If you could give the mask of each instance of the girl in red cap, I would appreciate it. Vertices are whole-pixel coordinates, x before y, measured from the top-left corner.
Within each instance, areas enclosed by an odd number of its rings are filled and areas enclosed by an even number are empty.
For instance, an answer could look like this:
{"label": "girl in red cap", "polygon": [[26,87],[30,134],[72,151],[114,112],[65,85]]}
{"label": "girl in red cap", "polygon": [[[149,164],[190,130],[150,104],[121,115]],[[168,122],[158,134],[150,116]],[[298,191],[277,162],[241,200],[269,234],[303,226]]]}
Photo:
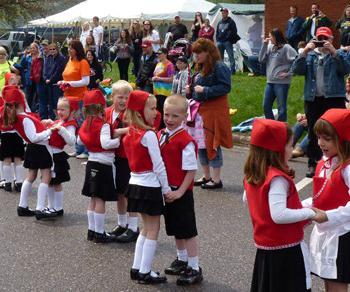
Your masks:
{"label": "girl in red cap", "polygon": [[156,98],[148,93],[140,90],[136,90],[131,92],[127,102],[127,109],[125,118],[129,125],[129,131],[123,139],[124,147],[129,163],[131,174],[129,185],[126,196],[128,197],[128,212],[137,212],[141,214],[143,223],[143,227],[137,240],[135,248],[134,259],[130,275],[132,280],[137,280],[141,284],[157,284],[166,282],[166,277],[161,276],[151,270],[157,242],[160,225],[160,216],[163,212],[164,208],[164,194],[168,194],[171,190],[168,183],[165,167],[161,156],[159,144],[156,134],[153,129],[157,114]]}
{"label": "girl in red cap", "polygon": [[247,200],[253,227],[254,241],[257,248],[252,282],[250,291],[269,292],[294,292],[311,291],[311,279],[307,246],[303,241],[304,233],[303,229],[309,219],[318,219],[318,214],[310,208],[303,208],[292,178],[293,172],[287,164],[292,154],[292,131],[285,123],[277,121],[264,119],[255,119],[253,126],[250,145],[250,151],[244,169],[244,183],[245,193],[243,198]]}
{"label": "girl in red cap", "polygon": [[350,172],[350,111],[346,109],[331,109],[324,113],[315,125],[315,133],[318,138],[318,143],[323,153],[323,157],[318,164],[316,168],[316,174],[313,179],[314,181],[314,189],[312,201],[313,206],[318,209],[325,210],[321,221],[315,225],[310,238],[311,271],[325,281],[325,290],[329,291],[346,292],[350,281]]}
{"label": "girl in red cap", "polygon": [[114,162],[115,156],[115,148],[119,148],[120,138],[112,139],[110,126],[105,119],[104,114],[106,103],[105,99],[100,90],[87,91],[84,95],[83,109],[85,120],[79,130],[79,134],[77,140],[78,144],[83,145],[89,150],[89,156],[86,168],[84,185],[82,190],[82,194],[91,198],[87,209],[88,225],[88,229],[87,240],[97,243],[105,243],[115,241],[115,236],[105,232],[104,226],[105,220],[105,201],[117,201],[114,176],[115,174]]}

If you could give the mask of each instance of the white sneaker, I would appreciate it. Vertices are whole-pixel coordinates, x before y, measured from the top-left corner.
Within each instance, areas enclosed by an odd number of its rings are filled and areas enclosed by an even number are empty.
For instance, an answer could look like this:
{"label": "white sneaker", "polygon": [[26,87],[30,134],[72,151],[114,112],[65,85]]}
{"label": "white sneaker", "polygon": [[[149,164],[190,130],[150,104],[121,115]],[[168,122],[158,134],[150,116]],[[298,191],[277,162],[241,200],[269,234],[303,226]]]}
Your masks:
{"label": "white sneaker", "polygon": [[82,153],[78,155],[75,157],[78,159],[87,159],[88,157],[89,156],[85,153]]}

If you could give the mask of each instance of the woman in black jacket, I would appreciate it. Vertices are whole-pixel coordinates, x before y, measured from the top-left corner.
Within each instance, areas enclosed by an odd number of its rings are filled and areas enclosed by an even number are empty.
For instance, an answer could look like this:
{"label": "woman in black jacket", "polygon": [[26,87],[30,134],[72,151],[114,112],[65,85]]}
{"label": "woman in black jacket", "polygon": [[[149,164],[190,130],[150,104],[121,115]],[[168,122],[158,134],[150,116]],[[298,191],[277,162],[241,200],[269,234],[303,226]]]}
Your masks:
{"label": "woman in black jacket", "polygon": [[103,69],[101,65],[98,61],[96,56],[94,50],[89,49],[86,53],[86,57],[89,63],[90,67],[90,81],[88,87],[89,89],[98,88],[98,81],[102,81],[103,79]]}

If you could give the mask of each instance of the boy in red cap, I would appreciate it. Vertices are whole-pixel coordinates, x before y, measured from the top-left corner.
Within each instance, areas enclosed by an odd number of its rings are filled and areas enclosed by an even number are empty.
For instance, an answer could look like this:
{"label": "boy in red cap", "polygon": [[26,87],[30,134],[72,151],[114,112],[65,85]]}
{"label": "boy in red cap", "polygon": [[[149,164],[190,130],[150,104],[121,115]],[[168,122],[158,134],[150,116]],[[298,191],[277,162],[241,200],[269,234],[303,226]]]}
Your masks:
{"label": "boy in red cap", "polygon": [[311,277],[308,263],[309,259],[307,247],[303,240],[304,234],[303,228],[309,219],[317,220],[320,214],[308,208],[303,208],[292,178],[294,173],[287,164],[292,154],[292,131],[285,123],[277,121],[264,119],[256,119],[253,124],[249,154],[244,169],[244,186],[245,192],[243,200],[247,200],[253,227],[254,241],[257,248],[252,282],[250,291],[287,291],[292,292],[311,291]]}

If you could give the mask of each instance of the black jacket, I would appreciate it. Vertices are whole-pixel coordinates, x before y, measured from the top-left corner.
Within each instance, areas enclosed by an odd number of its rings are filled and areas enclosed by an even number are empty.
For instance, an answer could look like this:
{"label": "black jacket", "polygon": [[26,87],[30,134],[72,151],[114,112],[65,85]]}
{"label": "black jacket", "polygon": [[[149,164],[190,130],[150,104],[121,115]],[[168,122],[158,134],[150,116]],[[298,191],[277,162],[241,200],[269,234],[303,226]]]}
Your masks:
{"label": "black jacket", "polygon": [[149,56],[146,61],[146,55],[142,55],[141,60],[140,67],[139,71],[137,75],[136,82],[137,87],[144,88],[146,85],[151,83],[151,78],[153,77],[153,73],[157,63],[158,63],[157,56],[154,52],[153,52],[151,56]]}

